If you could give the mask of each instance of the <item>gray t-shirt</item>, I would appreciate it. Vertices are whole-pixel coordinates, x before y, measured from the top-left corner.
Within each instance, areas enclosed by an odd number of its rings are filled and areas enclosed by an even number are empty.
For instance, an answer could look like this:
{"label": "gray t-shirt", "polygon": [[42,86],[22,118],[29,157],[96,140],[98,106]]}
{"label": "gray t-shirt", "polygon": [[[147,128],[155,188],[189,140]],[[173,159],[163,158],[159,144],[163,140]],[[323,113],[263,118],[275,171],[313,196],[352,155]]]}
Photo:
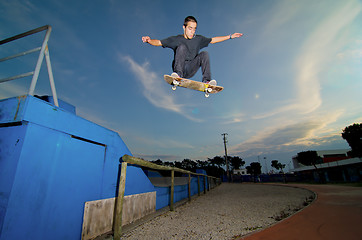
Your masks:
{"label": "gray t-shirt", "polygon": [[170,48],[176,51],[177,47],[181,44],[185,44],[189,50],[187,56],[186,55],[186,60],[193,60],[199,52],[200,50],[201,49],[208,46],[212,39],[210,38],[205,37],[201,35],[197,35],[193,38],[191,39],[187,39],[182,35],[178,35],[176,36],[172,36],[165,39],[161,40],[162,46],[165,48]]}

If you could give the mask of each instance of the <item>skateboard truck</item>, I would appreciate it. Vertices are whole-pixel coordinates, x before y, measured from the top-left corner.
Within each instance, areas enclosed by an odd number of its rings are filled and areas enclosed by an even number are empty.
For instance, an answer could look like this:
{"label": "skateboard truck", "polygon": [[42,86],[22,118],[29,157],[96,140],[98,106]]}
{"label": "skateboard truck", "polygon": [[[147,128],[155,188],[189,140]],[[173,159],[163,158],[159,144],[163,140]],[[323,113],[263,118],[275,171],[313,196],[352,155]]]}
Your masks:
{"label": "skateboard truck", "polygon": [[172,90],[176,90],[176,87],[180,85],[180,82],[174,79],[172,83]]}
{"label": "skateboard truck", "polygon": [[213,89],[212,88],[211,89],[207,83],[205,86],[205,91],[204,89],[205,95],[205,97],[208,98],[209,97],[209,93],[211,93]]}

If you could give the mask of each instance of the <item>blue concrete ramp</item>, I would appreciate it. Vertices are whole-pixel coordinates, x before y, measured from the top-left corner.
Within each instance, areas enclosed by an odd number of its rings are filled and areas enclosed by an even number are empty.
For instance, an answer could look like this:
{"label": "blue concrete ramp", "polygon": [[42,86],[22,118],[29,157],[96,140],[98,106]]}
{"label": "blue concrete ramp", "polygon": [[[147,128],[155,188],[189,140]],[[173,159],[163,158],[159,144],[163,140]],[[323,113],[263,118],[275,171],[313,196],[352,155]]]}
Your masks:
{"label": "blue concrete ramp", "polygon": [[[60,102],[60,107],[55,107],[53,104],[32,96],[27,95],[6,99],[0,101],[0,240],[19,239],[37,239],[68,240],[81,239],[84,206],[85,202],[90,201],[111,198],[116,196],[119,170],[119,159],[125,154],[131,155],[130,151],[117,133],[77,116],[70,106]],[[154,187],[141,169],[131,165],[127,171],[126,190],[125,195],[144,193],[154,191]]]}

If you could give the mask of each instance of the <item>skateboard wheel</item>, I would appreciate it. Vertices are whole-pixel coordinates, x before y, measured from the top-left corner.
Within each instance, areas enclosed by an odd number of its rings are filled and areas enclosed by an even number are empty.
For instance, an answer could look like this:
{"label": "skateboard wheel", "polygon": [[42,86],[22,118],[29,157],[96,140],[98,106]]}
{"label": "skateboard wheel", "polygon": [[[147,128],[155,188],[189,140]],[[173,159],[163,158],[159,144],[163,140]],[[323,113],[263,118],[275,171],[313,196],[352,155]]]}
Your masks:
{"label": "skateboard wheel", "polygon": [[173,80],[173,85],[178,86],[180,84],[177,80]]}
{"label": "skateboard wheel", "polygon": [[212,92],[212,88],[208,88],[207,87],[206,92],[211,93]]}
{"label": "skateboard wheel", "polygon": [[205,97],[208,98],[209,97],[209,93],[207,92],[205,92]]}
{"label": "skateboard wheel", "polygon": [[172,87],[172,90],[176,90],[176,86],[174,84]]}

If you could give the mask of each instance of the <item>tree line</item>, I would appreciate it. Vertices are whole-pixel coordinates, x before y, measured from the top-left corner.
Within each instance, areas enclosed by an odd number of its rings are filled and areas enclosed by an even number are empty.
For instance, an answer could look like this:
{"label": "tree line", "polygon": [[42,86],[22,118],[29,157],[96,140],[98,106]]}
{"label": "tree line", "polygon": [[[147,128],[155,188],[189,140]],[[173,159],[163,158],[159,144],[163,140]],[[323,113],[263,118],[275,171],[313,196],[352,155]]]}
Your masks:
{"label": "tree line", "polygon": [[[226,175],[225,167],[226,163],[225,158],[220,156],[215,156],[214,158],[210,158],[206,161],[186,159],[182,161],[169,162],[165,162],[159,159],[151,162],[161,165],[180,168],[194,172],[198,169],[205,169],[208,175],[218,177]],[[351,147],[351,151],[348,152],[348,156],[353,157],[362,157],[362,124],[357,124],[355,123],[343,129],[342,136]],[[304,151],[297,154],[297,161],[304,165],[317,167],[315,165],[323,162],[321,157],[319,157],[316,151]],[[228,156],[228,164],[231,173],[235,169],[239,169],[245,165],[245,161],[241,158],[237,156]],[[257,176],[261,174],[261,164],[258,162],[252,162],[250,165],[246,167],[247,173],[253,176]],[[284,174],[285,163],[284,165],[277,160],[271,160],[271,167],[275,168],[278,173]],[[166,172],[162,174],[170,174]]]}
{"label": "tree line", "polygon": [[[219,177],[227,174],[225,169],[226,165],[225,158],[220,156],[215,156],[214,158],[210,158],[206,161],[186,159],[182,161],[177,161],[173,162],[165,161],[165,162],[159,159],[151,162],[160,165],[180,168],[185,169],[192,172],[196,172],[196,169],[202,169],[206,171],[209,176]],[[230,173],[231,174],[235,169],[239,169],[245,165],[245,161],[241,158],[237,156],[228,156],[228,162]],[[247,173],[251,175],[256,176],[261,174],[261,164],[258,162],[253,162],[248,166],[246,167]],[[280,171],[280,173],[284,173],[283,170],[285,168],[285,164],[280,163],[278,160],[273,160],[271,166]],[[167,172],[162,172],[162,176],[167,176],[171,173]]]}
{"label": "tree line", "polygon": [[[192,172],[196,172],[196,169],[202,169],[206,171],[209,176],[219,177],[226,174],[225,168],[226,164],[225,158],[220,156],[216,156],[213,158],[209,158],[205,161],[197,160],[185,159],[182,161],[177,161],[173,162],[165,161],[165,162],[159,159],[151,162],[160,165],[181,168]],[[240,167],[245,165],[245,161],[241,158],[237,156],[228,156],[228,164],[231,171],[235,169],[240,169]],[[170,174],[166,172],[161,174]]]}

